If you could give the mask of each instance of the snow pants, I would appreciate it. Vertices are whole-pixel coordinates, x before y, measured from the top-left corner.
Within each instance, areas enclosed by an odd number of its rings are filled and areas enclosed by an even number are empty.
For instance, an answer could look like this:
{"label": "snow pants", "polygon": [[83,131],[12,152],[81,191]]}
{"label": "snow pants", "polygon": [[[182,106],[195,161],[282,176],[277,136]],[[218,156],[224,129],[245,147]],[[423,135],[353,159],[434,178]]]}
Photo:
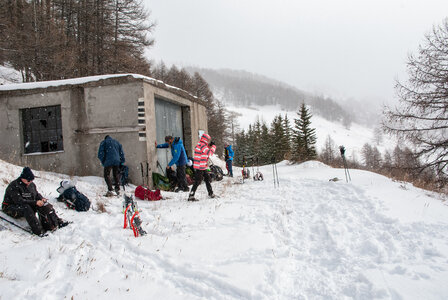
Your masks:
{"label": "snow pants", "polygon": [[210,195],[214,194],[210,183],[210,177],[207,171],[205,170],[197,170],[196,168],[195,173],[195,180],[193,186],[191,190],[190,195],[194,195],[198,187],[201,183],[203,179],[204,179],[209,196]]}

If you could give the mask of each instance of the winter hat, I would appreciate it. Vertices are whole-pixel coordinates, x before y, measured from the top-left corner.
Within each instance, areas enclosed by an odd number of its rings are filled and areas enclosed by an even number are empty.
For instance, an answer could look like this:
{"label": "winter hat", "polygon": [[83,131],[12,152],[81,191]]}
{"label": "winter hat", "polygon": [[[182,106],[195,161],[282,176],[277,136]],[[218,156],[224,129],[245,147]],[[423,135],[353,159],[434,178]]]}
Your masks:
{"label": "winter hat", "polygon": [[34,180],[35,176],[34,175],[29,167],[24,167],[22,172],[20,176],[20,178],[22,178],[26,180],[30,181]]}
{"label": "winter hat", "polygon": [[210,136],[208,134],[204,133],[201,138],[200,141],[207,143],[210,141]]}

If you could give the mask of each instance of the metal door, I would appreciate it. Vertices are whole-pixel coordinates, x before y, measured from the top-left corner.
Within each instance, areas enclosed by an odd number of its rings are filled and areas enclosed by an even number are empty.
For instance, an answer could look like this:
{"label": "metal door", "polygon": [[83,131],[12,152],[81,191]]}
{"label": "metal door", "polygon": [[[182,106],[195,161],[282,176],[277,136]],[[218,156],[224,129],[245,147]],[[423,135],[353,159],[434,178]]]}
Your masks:
{"label": "metal door", "polygon": [[[165,136],[171,135],[170,136],[183,138],[182,113],[181,106],[163,100],[159,98],[155,98],[156,131],[156,139],[158,144],[166,143],[164,142]],[[165,169],[172,157],[171,155],[171,151],[168,147],[167,149],[157,149],[157,157],[159,164],[157,172],[163,173],[165,176]]]}

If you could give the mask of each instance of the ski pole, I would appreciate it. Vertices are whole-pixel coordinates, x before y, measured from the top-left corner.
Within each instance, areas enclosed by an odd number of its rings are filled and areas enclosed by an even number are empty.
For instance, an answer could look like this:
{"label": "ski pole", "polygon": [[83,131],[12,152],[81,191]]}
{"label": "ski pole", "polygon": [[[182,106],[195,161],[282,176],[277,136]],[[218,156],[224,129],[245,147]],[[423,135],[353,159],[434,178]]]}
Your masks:
{"label": "ski pole", "polygon": [[277,183],[277,187],[279,187],[279,180],[277,168],[276,164],[275,162],[275,167],[276,177]]}
{"label": "ski pole", "polygon": [[149,162],[146,162],[146,185],[149,186],[149,172],[150,168],[149,166]]}
{"label": "ski pole", "polygon": [[339,148],[340,152],[343,162],[345,174],[346,180],[346,182],[349,182],[349,178],[351,182],[351,178],[348,170],[347,163],[345,157],[345,148],[342,144]]}
{"label": "ski pole", "polygon": [[21,229],[24,231],[29,232],[27,233],[33,234],[33,232],[13,222],[1,216],[0,215],[0,219],[1,219]]}
{"label": "ski pole", "polygon": [[347,172],[349,181],[351,181],[351,176],[350,175],[348,166],[344,155],[344,163],[346,171]]}
{"label": "ski pole", "polygon": [[143,164],[141,161],[140,165],[141,169],[142,181],[142,185],[146,184],[145,183],[144,174],[143,168]]}

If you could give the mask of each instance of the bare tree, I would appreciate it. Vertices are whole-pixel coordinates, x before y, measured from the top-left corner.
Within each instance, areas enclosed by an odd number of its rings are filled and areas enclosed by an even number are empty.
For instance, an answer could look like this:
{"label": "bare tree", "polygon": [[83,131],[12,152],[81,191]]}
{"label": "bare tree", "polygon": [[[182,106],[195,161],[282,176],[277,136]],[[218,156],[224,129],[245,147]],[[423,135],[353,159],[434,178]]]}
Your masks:
{"label": "bare tree", "polygon": [[429,168],[435,169],[440,177],[447,176],[448,152],[448,18],[439,26],[435,26],[431,32],[426,34],[424,44],[419,46],[418,54],[409,56],[407,66],[409,78],[407,82],[396,81],[396,89],[399,99],[399,106],[393,109],[387,108],[385,112],[387,119],[384,123],[385,130],[414,143],[416,147],[416,156],[424,161],[421,166],[422,169]]}
{"label": "bare tree", "polygon": [[336,145],[334,141],[330,136],[331,135],[327,135],[324,146],[322,149],[320,156],[321,160],[325,163],[330,165],[334,163],[337,157],[337,149]]}

